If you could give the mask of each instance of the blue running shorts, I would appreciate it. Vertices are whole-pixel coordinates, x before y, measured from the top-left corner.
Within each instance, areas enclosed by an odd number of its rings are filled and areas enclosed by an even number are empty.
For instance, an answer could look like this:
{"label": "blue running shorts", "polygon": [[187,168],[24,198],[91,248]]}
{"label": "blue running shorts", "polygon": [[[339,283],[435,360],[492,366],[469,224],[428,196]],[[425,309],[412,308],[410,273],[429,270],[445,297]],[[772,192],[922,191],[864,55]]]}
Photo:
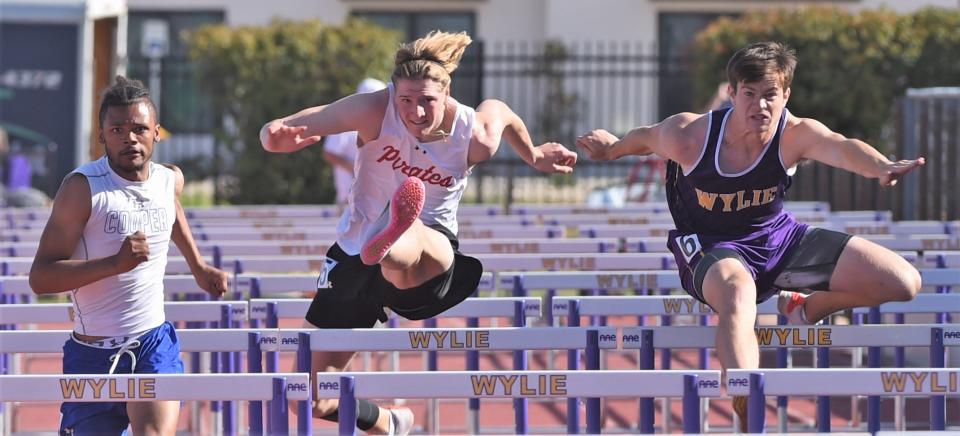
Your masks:
{"label": "blue running shorts", "polygon": [[[167,322],[136,337],[112,338],[95,343],[82,342],[72,337],[63,345],[63,374],[109,374],[113,363],[110,356],[117,355],[114,374],[150,374],[183,373],[183,363],[180,357],[180,346],[173,324]],[[66,402],[61,405],[61,414],[60,435],[116,435],[125,434],[129,423],[125,402]]]}

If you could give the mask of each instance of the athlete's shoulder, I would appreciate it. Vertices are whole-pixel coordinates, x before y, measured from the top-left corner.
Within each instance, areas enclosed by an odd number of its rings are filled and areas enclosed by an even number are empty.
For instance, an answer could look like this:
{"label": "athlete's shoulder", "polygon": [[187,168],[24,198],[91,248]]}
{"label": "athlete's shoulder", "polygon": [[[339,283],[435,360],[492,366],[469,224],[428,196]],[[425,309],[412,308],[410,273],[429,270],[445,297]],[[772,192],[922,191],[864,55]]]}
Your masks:
{"label": "athlete's shoulder", "polygon": [[660,124],[663,128],[665,133],[672,136],[678,140],[685,140],[696,137],[702,137],[706,132],[709,122],[709,116],[706,114],[700,114],[688,112],[681,112],[673,115],[663,120]]}
{"label": "athlete's shoulder", "polygon": [[800,141],[804,142],[813,137],[833,136],[837,135],[821,122],[812,118],[805,118],[796,116],[791,113],[786,114],[783,135],[783,141],[788,142]]}
{"label": "athlete's shoulder", "polygon": [[679,148],[681,152],[692,151],[687,149],[696,148],[699,152],[699,148],[708,132],[709,118],[708,114],[699,114],[688,112],[684,112],[670,116],[661,123],[662,129],[659,135],[662,141],[671,145],[675,148]]}

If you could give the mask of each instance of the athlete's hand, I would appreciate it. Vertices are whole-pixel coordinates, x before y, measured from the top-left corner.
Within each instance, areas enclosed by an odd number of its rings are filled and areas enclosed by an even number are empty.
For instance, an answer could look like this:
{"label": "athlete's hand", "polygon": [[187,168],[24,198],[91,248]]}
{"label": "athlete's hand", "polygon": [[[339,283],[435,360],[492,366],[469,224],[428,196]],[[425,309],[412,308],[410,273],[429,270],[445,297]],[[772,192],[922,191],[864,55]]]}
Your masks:
{"label": "athlete's hand", "polygon": [[599,160],[603,161],[616,159],[612,152],[614,145],[620,139],[606,130],[600,129],[592,130],[577,138],[576,145],[587,153],[587,156],[594,160]]}
{"label": "athlete's hand", "polygon": [[127,236],[122,244],[120,249],[115,256],[116,264],[119,273],[131,271],[141,263],[147,261],[149,257],[149,247],[146,236],[142,231],[139,231]]}
{"label": "athlete's hand", "polygon": [[889,163],[879,179],[881,186],[891,187],[896,185],[899,179],[914,169],[925,164],[925,158],[921,157],[913,160],[901,160]]}
{"label": "athlete's hand", "polygon": [[536,147],[534,155],[534,161],[532,166],[541,172],[550,173],[573,173],[573,167],[577,161],[577,154],[569,150],[561,144],[553,142],[548,142]]}
{"label": "athlete's hand", "polygon": [[224,295],[228,289],[229,279],[229,275],[225,272],[209,265],[204,264],[199,267],[193,274],[198,285],[213,297],[220,297]]}
{"label": "athlete's hand", "polygon": [[317,135],[305,137],[300,136],[307,130],[307,126],[288,126],[279,120],[275,120],[262,127],[260,134],[260,140],[265,150],[277,152],[289,152],[298,150],[321,140],[323,136]]}

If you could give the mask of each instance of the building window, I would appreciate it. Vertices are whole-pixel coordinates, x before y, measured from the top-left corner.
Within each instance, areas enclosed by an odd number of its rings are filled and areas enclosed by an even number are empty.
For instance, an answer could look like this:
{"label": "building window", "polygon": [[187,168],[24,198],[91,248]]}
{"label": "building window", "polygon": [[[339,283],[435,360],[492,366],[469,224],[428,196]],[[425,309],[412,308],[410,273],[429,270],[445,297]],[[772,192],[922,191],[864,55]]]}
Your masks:
{"label": "building window", "polygon": [[715,20],[724,17],[734,17],[739,14],[723,13],[660,13],[658,17],[658,37],[660,58],[659,103],[659,120],[669,115],[686,111],[701,112],[703,108],[694,106],[691,79],[688,64],[697,60],[689,59],[690,45],[697,34]]}
{"label": "building window", "polygon": [[142,81],[149,87],[151,79],[150,68],[150,60],[141,53],[141,41],[144,35],[144,24],[149,20],[161,20],[167,22],[169,38],[169,49],[167,55],[161,59],[160,86],[161,90],[159,98],[161,124],[172,133],[208,133],[212,131],[216,121],[208,97],[200,90],[195,77],[195,67],[187,58],[189,48],[183,37],[184,32],[204,25],[223,23],[225,14],[221,11],[162,12],[158,11],[131,11],[129,17],[128,54],[129,58],[128,75]]}
{"label": "building window", "polygon": [[[464,31],[475,38],[475,14],[471,12],[461,12],[381,11],[354,10],[352,15],[369,21],[380,26],[400,32],[404,41],[411,41],[425,35],[431,31],[436,30],[451,32],[457,32]],[[451,94],[461,103],[472,106],[478,105],[482,98],[480,67],[480,42],[476,41],[466,49],[460,65],[453,75]]]}

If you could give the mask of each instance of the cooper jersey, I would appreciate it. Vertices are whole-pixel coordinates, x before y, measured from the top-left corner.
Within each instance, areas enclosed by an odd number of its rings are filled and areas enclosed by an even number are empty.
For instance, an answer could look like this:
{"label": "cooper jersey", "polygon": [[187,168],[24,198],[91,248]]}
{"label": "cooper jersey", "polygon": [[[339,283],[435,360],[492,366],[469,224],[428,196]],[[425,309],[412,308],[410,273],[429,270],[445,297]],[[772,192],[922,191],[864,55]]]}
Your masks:
{"label": "cooper jersey", "polygon": [[149,259],[130,271],[102,279],[71,291],[75,315],[75,332],[96,336],[119,336],[142,332],[161,325],[165,321],[163,280],[173,225],[176,218],[175,203],[176,172],[166,167],[150,162],[150,175],[146,181],[137,182],[124,179],[112,170],[105,157],[77,168],[74,172],[84,175],[88,181],[91,192],[91,213],[72,259],[95,259],[116,255],[126,237],[141,230],[146,236],[149,247]]}
{"label": "cooper jersey", "polygon": [[440,224],[455,234],[459,231],[456,216],[459,202],[467,185],[467,178],[470,173],[468,154],[476,112],[470,107],[458,103],[450,134],[444,139],[426,143],[420,141],[407,131],[394,105],[395,89],[392,83],[388,85],[389,98],[379,137],[359,147],[355,168],[356,179],[352,188],[348,207],[342,216],[338,228],[338,244],[348,255],[357,255],[375,223],[387,206],[397,188],[409,177],[416,177],[422,180],[425,186],[425,202],[420,218],[425,225]]}
{"label": "cooper jersey", "polygon": [[793,170],[784,169],[780,155],[780,143],[787,114],[786,108],[780,117],[775,135],[765,146],[758,158],[747,168],[737,173],[727,173],[721,170],[719,160],[725,127],[732,109],[726,108],[708,113],[709,126],[699,160],[687,173],[675,162],[669,161],[667,169],[667,196],[669,207],[678,231],[687,234],[740,236],[754,233],[767,227],[783,213],[784,193],[790,185]]}

